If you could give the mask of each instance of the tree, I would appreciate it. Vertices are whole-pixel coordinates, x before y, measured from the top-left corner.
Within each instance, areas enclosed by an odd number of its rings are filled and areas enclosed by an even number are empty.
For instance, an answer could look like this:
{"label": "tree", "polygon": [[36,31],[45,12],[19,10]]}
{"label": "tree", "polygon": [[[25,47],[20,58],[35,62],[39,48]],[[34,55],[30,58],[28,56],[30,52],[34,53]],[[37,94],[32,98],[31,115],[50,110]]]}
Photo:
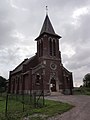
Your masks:
{"label": "tree", "polygon": [[90,73],[89,73],[85,75],[83,79],[84,86],[86,87],[90,87]]}
{"label": "tree", "polygon": [[7,80],[1,76],[0,77],[0,92],[4,92],[6,89],[6,82]]}

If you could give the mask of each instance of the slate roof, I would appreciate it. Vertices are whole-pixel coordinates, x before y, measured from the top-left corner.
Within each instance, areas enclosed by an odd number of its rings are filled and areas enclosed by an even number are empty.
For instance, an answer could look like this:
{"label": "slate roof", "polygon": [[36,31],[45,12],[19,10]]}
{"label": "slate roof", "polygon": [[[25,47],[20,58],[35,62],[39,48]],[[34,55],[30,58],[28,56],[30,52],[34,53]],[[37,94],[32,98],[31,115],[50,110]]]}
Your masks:
{"label": "slate roof", "polygon": [[48,16],[49,15],[46,15],[43,25],[41,29],[41,31],[39,37],[38,37],[34,40],[37,40],[41,35],[45,33],[56,36],[59,38],[61,38],[61,36],[57,35],[55,32],[50,20]]}
{"label": "slate roof", "polygon": [[45,32],[48,33],[55,34],[54,28],[53,27],[47,14],[43,24],[40,34],[40,35]]}
{"label": "slate roof", "polygon": [[67,72],[65,73],[71,73],[69,74],[73,73],[68,70],[63,66],[61,67],[63,67],[63,71]]}
{"label": "slate roof", "polygon": [[[12,71],[11,70],[11,74],[14,74],[19,72],[22,71],[23,67],[23,65],[27,65],[30,61],[31,63],[36,60],[36,55],[32,57],[28,59],[29,58],[26,59],[22,62]],[[31,64],[30,68],[31,66],[31,68],[35,66],[37,64],[34,63],[32,64]]]}
{"label": "slate roof", "polygon": [[28,59],[26,59],[18,65],[12,72],[11,70],[11,74],[12,74],[22,71],[23,65]]}

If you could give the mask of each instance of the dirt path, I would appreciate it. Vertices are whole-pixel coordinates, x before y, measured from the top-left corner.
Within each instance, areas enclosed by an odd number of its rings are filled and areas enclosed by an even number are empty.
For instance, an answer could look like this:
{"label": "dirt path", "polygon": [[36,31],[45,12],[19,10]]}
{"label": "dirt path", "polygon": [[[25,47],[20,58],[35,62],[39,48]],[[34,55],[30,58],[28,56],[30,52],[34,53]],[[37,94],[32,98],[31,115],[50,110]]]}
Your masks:
{"label": "dirt path", "polygon": [[55,117],[50,118],[47,120],[90,120],[90,96],[80,95],[71,95],[73,96],[69,95],[71,96],[57,95],[52,95],[45,98],[47,99],[59,101],[66,102],[76,106],[77,107],[75,107],[69,111],[64,113],[65,114],[55,116]]}

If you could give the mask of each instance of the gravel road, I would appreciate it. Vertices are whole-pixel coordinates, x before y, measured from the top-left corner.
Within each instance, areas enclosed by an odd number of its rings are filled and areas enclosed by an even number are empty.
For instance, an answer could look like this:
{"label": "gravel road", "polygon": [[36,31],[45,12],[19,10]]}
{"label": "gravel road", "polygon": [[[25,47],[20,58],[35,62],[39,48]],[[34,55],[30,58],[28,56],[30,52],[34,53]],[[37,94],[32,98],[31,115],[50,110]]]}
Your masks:
{"label": "gravel road", "polygon": [[69,103],[73,105],[75,105],[75,107],[67,112],[63,113],[62,115],[58,115],[54,117],[47,119],[50,120],[90,120],[90,96],[82,95],[61,95],[57,94],[59,95],[55,94],[57,95],[53,94],[55,95],[47,96],[46,99],[52,100],[65,102]]}

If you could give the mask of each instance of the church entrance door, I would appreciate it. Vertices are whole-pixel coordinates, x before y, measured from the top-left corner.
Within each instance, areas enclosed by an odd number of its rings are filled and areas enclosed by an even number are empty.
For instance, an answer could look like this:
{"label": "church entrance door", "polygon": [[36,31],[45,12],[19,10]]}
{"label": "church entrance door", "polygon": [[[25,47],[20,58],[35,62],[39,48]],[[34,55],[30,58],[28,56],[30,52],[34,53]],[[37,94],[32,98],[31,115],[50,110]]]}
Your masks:
{"label": "church entrance door", "polygon": [[52,92],[56,92],[56,80],[53,78],[52,77],[50,85],[51,91]]}

